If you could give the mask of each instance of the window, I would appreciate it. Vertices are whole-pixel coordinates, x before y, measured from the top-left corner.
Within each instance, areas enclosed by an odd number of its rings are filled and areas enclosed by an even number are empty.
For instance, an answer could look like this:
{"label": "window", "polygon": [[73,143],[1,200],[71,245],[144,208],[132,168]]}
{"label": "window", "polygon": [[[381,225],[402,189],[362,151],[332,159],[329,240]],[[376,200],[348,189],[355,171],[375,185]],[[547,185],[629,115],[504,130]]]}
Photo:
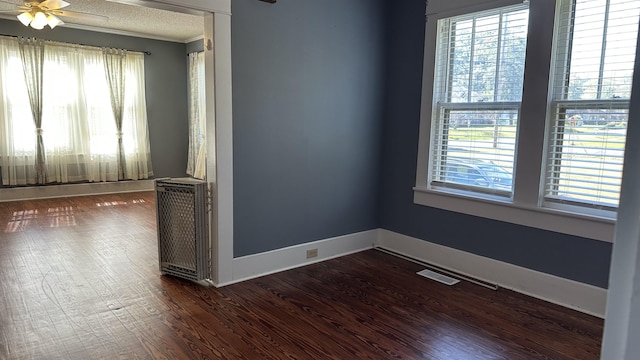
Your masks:
{"label": "window", "polygon": [[205,52],[194,52],[188,54],[189,62],[188,66],[189,74],[189,146],[187,167],[186,171],[188,175],[201,179],[206,178],[206,101]]}
{"label": "window", "polygon": [[555,69],[552,91],[551,124],[545,182],[545,201],[551,206],[561,202],[586,206],[615,209],[618,204],[622,171],[632,74],[634,65],[640,5],[636,0],[580,0],[563,2],[558,11]]}
{"label": "window", "polygon": [[[45,42],[43,48],[41,105],[42,109],[41,129],[36,129],[24,74],[24,60],[21,55],[18,39],[0,36],[0,154],[1,184],[10,186],[43,183],[63,183],[81,181],[118,181],[118,166],[126,167],[124,179],[144,179],[153,175],[151,168],[144,89],[144,54],[128,52],[123,58],[124,86],[123,123],[121,132],[117,131],[109,87],[106,78],[103,52],[100,48],[79,46],[63,43]],[[36,133],[42,135],[44,161],[37,161]],[[122,137],[125,162],[118,159],[118,136]],[[38,178],[37,164],[41,164],[45,169],[43,179]]]}
{"label": "window", "polygon": [[[35,127],[32,121],[23,121],[19,122],[15,122],[11,128],[11,136],[15,142],[15,148],[17,153],[31,152],[35,152],[35,143],[32,135],[35,131]],[[23,79],[22,66],[20,61],[19,54],[16,52],[11,55],[10,60],[2,64],[7,71],[3,74],[3,78],[7,80],[3,82],[3,87],[7,88],[10,84],[14,92],[27,94],[27,90]],[[7,112],[18,118],[25,118],[29,119],[32,117],[30,108],[28,96],[20,97],[12,96],[3,104]]]}
{"label": "window", "polygon": [[487,192],[511,196],[516,134],[522,90],[528,19],[528,7],[521,5],[512,7],[439,20],[436,74],[434,85],[434,137],[431,143],[432,165],[430,180],[433,187],[451,187],[480,192]]}
{"label": "window", "polygon": [[622,172],[632,75],[634,68],[640,11],[640,0],[560,0],[556,2],[472,1],[466,9],[442,0],[436,6],[438,13],[427,16],[420,136],[414,201],[419,204],[560,232],[612,242]]}

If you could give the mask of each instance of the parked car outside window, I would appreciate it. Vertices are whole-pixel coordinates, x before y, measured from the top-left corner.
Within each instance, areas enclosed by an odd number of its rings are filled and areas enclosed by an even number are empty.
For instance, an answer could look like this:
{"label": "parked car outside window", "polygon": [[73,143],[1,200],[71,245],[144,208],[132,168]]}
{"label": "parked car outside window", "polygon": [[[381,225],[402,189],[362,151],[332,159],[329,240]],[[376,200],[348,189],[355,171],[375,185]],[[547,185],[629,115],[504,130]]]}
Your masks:
{"label": "parked car outside window", "polygon": [[445,182],[452,183],[475,186],[485,188],[510,191],[512,187],[513,177],[512,173],[501,167],[489,161],[464,159],[458,158],[448,158],[446,167]]}

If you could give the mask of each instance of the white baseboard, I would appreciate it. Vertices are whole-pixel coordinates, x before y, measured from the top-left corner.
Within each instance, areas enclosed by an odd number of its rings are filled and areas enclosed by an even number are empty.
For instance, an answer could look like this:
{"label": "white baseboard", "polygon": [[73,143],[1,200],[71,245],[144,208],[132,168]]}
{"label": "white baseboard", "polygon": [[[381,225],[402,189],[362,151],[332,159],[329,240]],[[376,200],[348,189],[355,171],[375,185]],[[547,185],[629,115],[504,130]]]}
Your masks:
{"label": "white baseboard", "polygon": [[95,195],[111,193],[121,193],[128,192],[149,191],[154,190],[154,180],[148,180],[124,181],[74,184],[53,185],[26,187],[8,188],[0,189],[0,202],[52,198],[80,196]]}
{"label": "white baseboard", "polygon": [[604,319],[606,303],[607,290],[602,288],[544,273],[496,260],[454,249],[380,228],[378,243],[383,248],[468,276],[492,283],[508,289],[599,317]]}
{"label": "white baseboard", "polygon": [[[378,229],[375,229],[321,240],[266,252],[235,258],[233,260],[232,276],[233,280],[222,284],[216,284],[216,286],[223,286],[282,271],[346,255],[372,248],[378,239]],[[306,251],[313,249],[318,249],[318,256],[310,259],[306,259]]]}
{"label": "white baseboard", "polygon": [[[376,229],[312,242],[233,259],[232,272],[232,280],[224,283],[214,284],[219,287],[338,257],[365,250],[378,246],[412,258],[436,265],[440,267],[508,289],[604,319],[607,294],[606,289],[533,270],[440,245],[383,229]],[[318,249],[318,257],[306,259],[306,250]]]}

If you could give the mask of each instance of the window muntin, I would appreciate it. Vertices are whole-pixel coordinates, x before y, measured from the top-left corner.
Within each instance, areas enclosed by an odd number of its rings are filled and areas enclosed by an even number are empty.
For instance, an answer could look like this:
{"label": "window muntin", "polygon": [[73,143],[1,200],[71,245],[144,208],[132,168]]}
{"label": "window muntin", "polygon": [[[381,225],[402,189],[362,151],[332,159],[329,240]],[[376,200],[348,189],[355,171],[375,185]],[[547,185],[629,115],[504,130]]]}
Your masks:
{"label": "window muntin", "polygon": [[431,144],[431,169],[429,183],[431,187],[450,187],[478,192],[510,196],[513,185],[513,174],[518,117],[522,95],[523,76],[528,22],[528,8],[525,4],[488,11],[438,20],[437,60],[434,83],[434,126]]}
{"label": "window muntin", "polygon": [[555,75],[553,79],[552,98],[549,117],[550,121],[544,185],[545,206],[557,207],[561,203],[614,210],[618,207],[629,103],[640,12],[640,2],[631,0],[575,0],[563,2],[559,9],[555,61]]}

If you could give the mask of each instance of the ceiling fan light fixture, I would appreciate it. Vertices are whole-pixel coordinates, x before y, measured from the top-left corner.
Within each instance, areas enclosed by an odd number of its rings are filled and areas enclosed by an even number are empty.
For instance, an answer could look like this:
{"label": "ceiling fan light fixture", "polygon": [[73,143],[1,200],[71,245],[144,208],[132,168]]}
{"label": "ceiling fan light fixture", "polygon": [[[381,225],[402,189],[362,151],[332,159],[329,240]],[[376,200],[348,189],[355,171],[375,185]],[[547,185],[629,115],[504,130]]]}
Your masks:
{"label": "ceiling fan light fixture", "polygon": [[20,22],[25,26],[29,26],[29,24],[33,21],[34,17],[29,13],[27,12],[26,12],[19,14],[17,17]]}
{"label": "ceiling fan light fixture", "polygon": [[49,13],[46,17],[48,26],[52,29],[59,25],[61,25],[65,23],[60,19],[54,15],[50,14]]}
{"label": "ceiling fan light fixture", "polygon": [[39,11],[35,13],[34,18],[30,25],[33,29],[39,30],[43,29],[46,24],[47,26],[47,19],[46,15],[42,12]]}
{"label": "ceiling fan light fixture", "polygon": [[[8,11],[0,11],[1,12],[11,12],[15,11],[19,12],[17,18],[24,26],[30,26],[34,29],[41,30],[47,25],[52,29],[66,23],[59,17],[81,18],[96,21],[105,21],[109,19],[104,16],[72,11],[65,11],[59,10],[70,5],[68,2],[61,0],[22,0],[25,1],[23,6],[18,6],[16,10]],[[0,0],[0,2],[8,2],[5,0]]]}

